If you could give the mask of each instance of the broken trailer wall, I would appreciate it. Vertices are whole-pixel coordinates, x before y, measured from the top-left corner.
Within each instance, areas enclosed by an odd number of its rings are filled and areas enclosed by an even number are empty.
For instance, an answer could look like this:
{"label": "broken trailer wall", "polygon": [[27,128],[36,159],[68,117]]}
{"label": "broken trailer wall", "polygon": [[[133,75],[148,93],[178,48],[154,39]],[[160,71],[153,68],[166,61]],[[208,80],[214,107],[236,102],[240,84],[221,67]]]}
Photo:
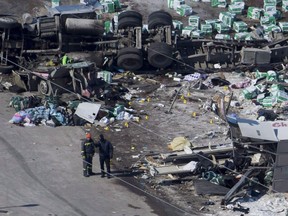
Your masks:
{"label": "broken trailer wall", "polygon": [[[275,142],[277,142],[277,149],[275,153],[276,159],[275,157],[275,162],[273,167],[274,171],[272,186],[273,190],[277,192],[284,192],[282,193],[288,192],[288,132],[287,134],[288,128],[288,121],[275,121],[261,122],[253,120],[245,119],[241,119],[237,119],[237,120],[242,136],[254,139],[265,140]],[[268,143],[263,145],[269,145]]]}

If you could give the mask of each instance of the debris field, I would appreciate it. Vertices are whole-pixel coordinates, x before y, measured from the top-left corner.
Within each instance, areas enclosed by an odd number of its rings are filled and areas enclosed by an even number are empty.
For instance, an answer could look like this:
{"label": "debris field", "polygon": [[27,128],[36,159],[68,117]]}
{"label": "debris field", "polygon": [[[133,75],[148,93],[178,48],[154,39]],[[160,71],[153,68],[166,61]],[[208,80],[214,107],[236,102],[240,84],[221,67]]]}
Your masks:
{"label": "debris field", "polygon": [[[141,184],[144,189],[182,209],[185,214],[222,215],[277,215],[286,215],[288,206],[286,196],[287,188],[287,159],[288,95],[287,36],[288,30],[286,20],[288,5],[287,1],[248,1],[179,1],[154,1],[98,2],[93,6],[83,4],[65,8],[67,2],[58,8],[51,8],[45,17],[32,17],[31,13],[21,18],[25,21],[8,17],[0,18],[0,29],[2,33],[0,93],[14,92],[8,105],[0,104],[16,110],[9,123],[26,127],[74,127],[83,127],[83,132],[90,131],[95,141],[102,132],[114,144],[115,154],[112,163],[114,170],[123,170],[131,175],[137,184]],[[26,40],[22,45],[19,31]],[[91,26],[97,27],[91,32]]]}

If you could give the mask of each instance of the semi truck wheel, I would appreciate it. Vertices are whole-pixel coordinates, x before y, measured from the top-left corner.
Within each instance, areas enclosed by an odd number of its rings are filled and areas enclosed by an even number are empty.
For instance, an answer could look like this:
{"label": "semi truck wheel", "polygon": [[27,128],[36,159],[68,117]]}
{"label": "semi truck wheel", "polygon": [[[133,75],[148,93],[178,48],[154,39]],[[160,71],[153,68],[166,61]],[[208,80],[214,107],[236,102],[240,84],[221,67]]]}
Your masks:
{"label": "semi truck wheel", "polygon": [[142,25],[142,20],[139,19],[135,17],[125,17],[121,19],[118,22],[118,29],[124,29],[130,27],[141,27]]}
{"label": "semi truck wheel", "polygon": [[159,15],[158,17],[152,17],[148,22],[148,29],[154,29],[158,27],[161,27],[169,25],[172,27],[173,25],[172,20],[166,19],[166,18]]}
{"label": "semi truck wheel", "polygon": [[134,47],[127,47],[123,48],[118,51],[118,57],[119,57],[124,54],[137,54],[141,56],[142,56],[142,52],[141,50]]}
{"label": "semi truck wheel", "polygon": [[125,17],[133,17],[137,18],[142,21],[142,15],[138,12],[136,11],[132,11],[132,10],[130,11],[125,11],[119,14],[118,17],[118,21]]}
{"label": "semi truck wheel", "polygon": [[11,17],[0,17],[0,28],[4,28],[9,29],[14,28],[20,26],[19,22],[15,19]]}
{"label": "semi truck wheel", "polygon": [[165,18],[168,20],[171,20],[172,22],[172,18],[171,14],[165,11],[154,11],[156,12],[152,12],[148,17],[148,21],[156,17],[160,17]]}
{"label": "semi truck wheel", "polygon": [[38,93],[42,94],[43,95],[48,95],[48,96],[52,93],[52,89],[51,85],[48,81],[44,80],[41,80],[38,85]]}
{"label": "semi truck wheel", "polygon": [[156,42],[157,43],[152,43],[148,49],[148,61],[150,64],[152,66],[156,68],[165,68],[169,66],[170,66],[173,61],[172,54],[172,47],[166,43]]}
{"label": "semi truck wheel", "polygon": [[123,68],[127,70],[136,71],[140,69],[143,65],[143,57],[141,55],[133,53],[129,53],[131,54],[122,54],[122,55],[118,57],[117,62],[118,67],[119,67]]}
{"label": "semi truck wheel", "polygon": [[0,64],[0,73],[5,74],[10,74],[11,73],[13,68],[15,68],[11,65],[4,65]]}

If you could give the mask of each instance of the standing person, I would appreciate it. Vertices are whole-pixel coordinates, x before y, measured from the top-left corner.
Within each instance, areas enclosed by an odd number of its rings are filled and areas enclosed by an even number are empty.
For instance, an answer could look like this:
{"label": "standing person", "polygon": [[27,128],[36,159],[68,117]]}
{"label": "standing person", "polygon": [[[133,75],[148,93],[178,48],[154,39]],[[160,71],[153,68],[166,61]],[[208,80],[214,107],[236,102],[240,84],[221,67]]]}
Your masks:
{"label": "standing person", "polygon": [[88,177],[93,174],[92,169],[92,160],[95,153],[95,144],[91,138],[91,134],[90,133],[86,133],[86,138],[81,144],[81,153],[83,161],[83,176]]}
{"label": "standing person", "polygon": [[100,138],[99,142],[94,146],[99,147],[99,155],[101,172],[101,176],[102,178],[105,177],[104,164],[105,163],[107,171],[107,177],[109,178],[111,177],[110,172],[111,172],[110,167],[110,161],[113,157],[113,147],[110,141],[106,140],[103,135],[104,134],[100,134],[99,138]]}

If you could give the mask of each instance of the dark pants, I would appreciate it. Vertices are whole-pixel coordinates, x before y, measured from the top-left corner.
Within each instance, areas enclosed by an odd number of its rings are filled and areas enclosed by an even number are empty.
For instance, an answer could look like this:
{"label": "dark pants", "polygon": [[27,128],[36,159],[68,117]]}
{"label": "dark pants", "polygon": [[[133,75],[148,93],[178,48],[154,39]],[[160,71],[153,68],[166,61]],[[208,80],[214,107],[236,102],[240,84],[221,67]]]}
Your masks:
{"label": "dark pants", "polygon": [[107,170],[107,175],[110,176],[109,173],[110,175],[110,158],[108,157],[100,157],[100,161],[101,175],[104,176],[105,174],[104,167],[104,163],[105,163]]}
{"label": "dark pants", "polygon": [[83,174],[84,176],[88,176],[92,174],[92,163],[93,155],[87,155],[83,161]]}

